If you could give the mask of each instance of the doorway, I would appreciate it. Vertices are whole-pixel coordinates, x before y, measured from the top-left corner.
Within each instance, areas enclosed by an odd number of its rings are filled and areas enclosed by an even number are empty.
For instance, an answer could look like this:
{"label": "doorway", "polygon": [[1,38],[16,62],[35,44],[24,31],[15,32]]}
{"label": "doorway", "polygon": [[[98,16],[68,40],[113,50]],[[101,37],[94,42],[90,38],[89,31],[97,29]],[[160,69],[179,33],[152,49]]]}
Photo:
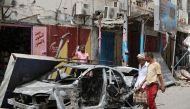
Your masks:
{"label": "doorway", "polygon": [[30,54],[31,52],[31,27],[24,27],[12,25],[10,26],[4,25],[0,25],[0,84],[2,79],[8,63],[11,53],[17,53]]}
{"label": "doorway", "polygon": [[115,39],[114,34],[115,36],[114,32],[109,32],[103,31],[102,34],[101,46],[100,59],[100,64],[107,65],[113,65],[114,63],[114,41]]}

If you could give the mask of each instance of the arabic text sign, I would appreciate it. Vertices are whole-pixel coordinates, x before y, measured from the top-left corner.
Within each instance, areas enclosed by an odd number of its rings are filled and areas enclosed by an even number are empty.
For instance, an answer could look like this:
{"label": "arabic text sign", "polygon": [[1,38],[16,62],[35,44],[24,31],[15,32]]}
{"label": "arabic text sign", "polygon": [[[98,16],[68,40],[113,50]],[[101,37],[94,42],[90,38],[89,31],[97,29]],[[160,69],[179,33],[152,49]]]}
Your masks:
{"label": "arabic text sign", "polygon": [[35,55],[46,55],[47,51],[47,28],[45,27],[40,27],[36,26],[34,27],[33,28],[33,32],[32,47],[32,54]]}
{"label": "arabic text sign", "polygon": [[176,4],[175,6],[171,1],[165,0],[155,0],[155,4],[154,17],[154,28],[156,31],[169,32],[176,32],[177,24],[176,8]]}

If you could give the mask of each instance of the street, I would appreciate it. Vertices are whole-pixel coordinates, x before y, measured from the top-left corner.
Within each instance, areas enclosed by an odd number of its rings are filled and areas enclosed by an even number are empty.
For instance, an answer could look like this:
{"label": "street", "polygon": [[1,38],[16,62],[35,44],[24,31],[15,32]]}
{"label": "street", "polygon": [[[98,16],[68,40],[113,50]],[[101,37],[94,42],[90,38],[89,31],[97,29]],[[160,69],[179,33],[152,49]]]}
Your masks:
{"label": "street", "polygon": [[[171,86],[166,89],[165,93],[163,93],[160,91],[159,91],[156,99],[157,109],[190,109],[189,103],[190,101],[190,82],[181,81],[176,83],[179,84],[175,86]],[[134,109],[142,109],[142,107],[137,107]]]}
{"label": "street", "polygon": [[[160,89],[157,94],[156,101],[157,109],[190,109],[190,15],[190,0],[0,0],[0,22],[0,108],[7,109],[11,108],[20,109],[100,109],[108,108],[109,109],[142,109],[142,106],[134,104],[144,104],[141,100],[137,101],[143,94],[143,100],[146,103],[146,93],[139,93],[139,97],[131,96],[138,90],[147,85],[148,98],[150,102],[157,91],[157,83],[160,83]],[[149,107],[155,107],[155,104],[149,103]],[[174,77],[179,80],[175,81]],[[166,91],[164,86],[167,86]]]}
{"label": "street", "polygon": [[166,93],[162,93],[160,90],[157,96],[156,103],[157,101],[157,108],[160,109],[188,109],[190,108],[189,104],[190,100],[190,86],[188,81],[188,83],[183,81],[184,82],[179,82],[182,83],[178,86],[172,86],[167,88],[165,92]]}

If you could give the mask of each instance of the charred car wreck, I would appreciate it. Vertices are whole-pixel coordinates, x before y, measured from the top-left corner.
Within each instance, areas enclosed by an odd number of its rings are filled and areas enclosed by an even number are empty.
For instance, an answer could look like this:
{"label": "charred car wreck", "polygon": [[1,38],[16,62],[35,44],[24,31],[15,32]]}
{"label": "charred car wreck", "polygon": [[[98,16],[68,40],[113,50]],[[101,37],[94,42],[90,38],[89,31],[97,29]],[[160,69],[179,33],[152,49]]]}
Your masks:
{"label": "charred car wreck", "polygon": [[54,69],[56,70],[45,74],[37,80],[28,83],[15,88],[13,97],[8,99],[8,103],[12,105],[14,108],[25,109],[56,109],[54,108],[61,109],[86,109],[109,108],[120,108],[129,107],[131,103],[131,99],[130,96],[138,73],[137,69],[129,67],[112,67],[100,65],[83,65],[69,64],[65,64]]}

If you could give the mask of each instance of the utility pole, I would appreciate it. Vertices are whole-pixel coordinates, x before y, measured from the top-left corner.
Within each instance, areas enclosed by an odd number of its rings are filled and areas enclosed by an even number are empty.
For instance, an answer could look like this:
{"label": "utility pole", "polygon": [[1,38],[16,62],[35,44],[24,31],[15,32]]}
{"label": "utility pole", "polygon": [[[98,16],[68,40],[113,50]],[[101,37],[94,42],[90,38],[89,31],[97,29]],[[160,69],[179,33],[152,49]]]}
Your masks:
{"label": "utility pole", "polygon": [[145,23],[143,19],[142,18],[141,25],[141,29],[140,42],[140,53],[144,53],[144,46],[145,48],[144,43],[144,27]]}
{"label": "utility pole", "polygon": [[122,49],[122,65],[124,66],[128,64],[128,54],[129,56],[128,49],[128,38],[127,40],[128,36],[127,38],[128,34],[128,16],[127,18],[128,12],[128,0],[124,0],[124,10],[123,8],[124,13],[124,17],[123,30],[123,34]]}
{"label": "utility pole", "polygon": [[175,34],[171,34],[174,35],[174,46],[173,51],[172,64],[171,68],[172,66],[172,76],[174,76],[174,68],[175,64],[174,66],[175,62],[175,56],[176,44],[176,32]]}

